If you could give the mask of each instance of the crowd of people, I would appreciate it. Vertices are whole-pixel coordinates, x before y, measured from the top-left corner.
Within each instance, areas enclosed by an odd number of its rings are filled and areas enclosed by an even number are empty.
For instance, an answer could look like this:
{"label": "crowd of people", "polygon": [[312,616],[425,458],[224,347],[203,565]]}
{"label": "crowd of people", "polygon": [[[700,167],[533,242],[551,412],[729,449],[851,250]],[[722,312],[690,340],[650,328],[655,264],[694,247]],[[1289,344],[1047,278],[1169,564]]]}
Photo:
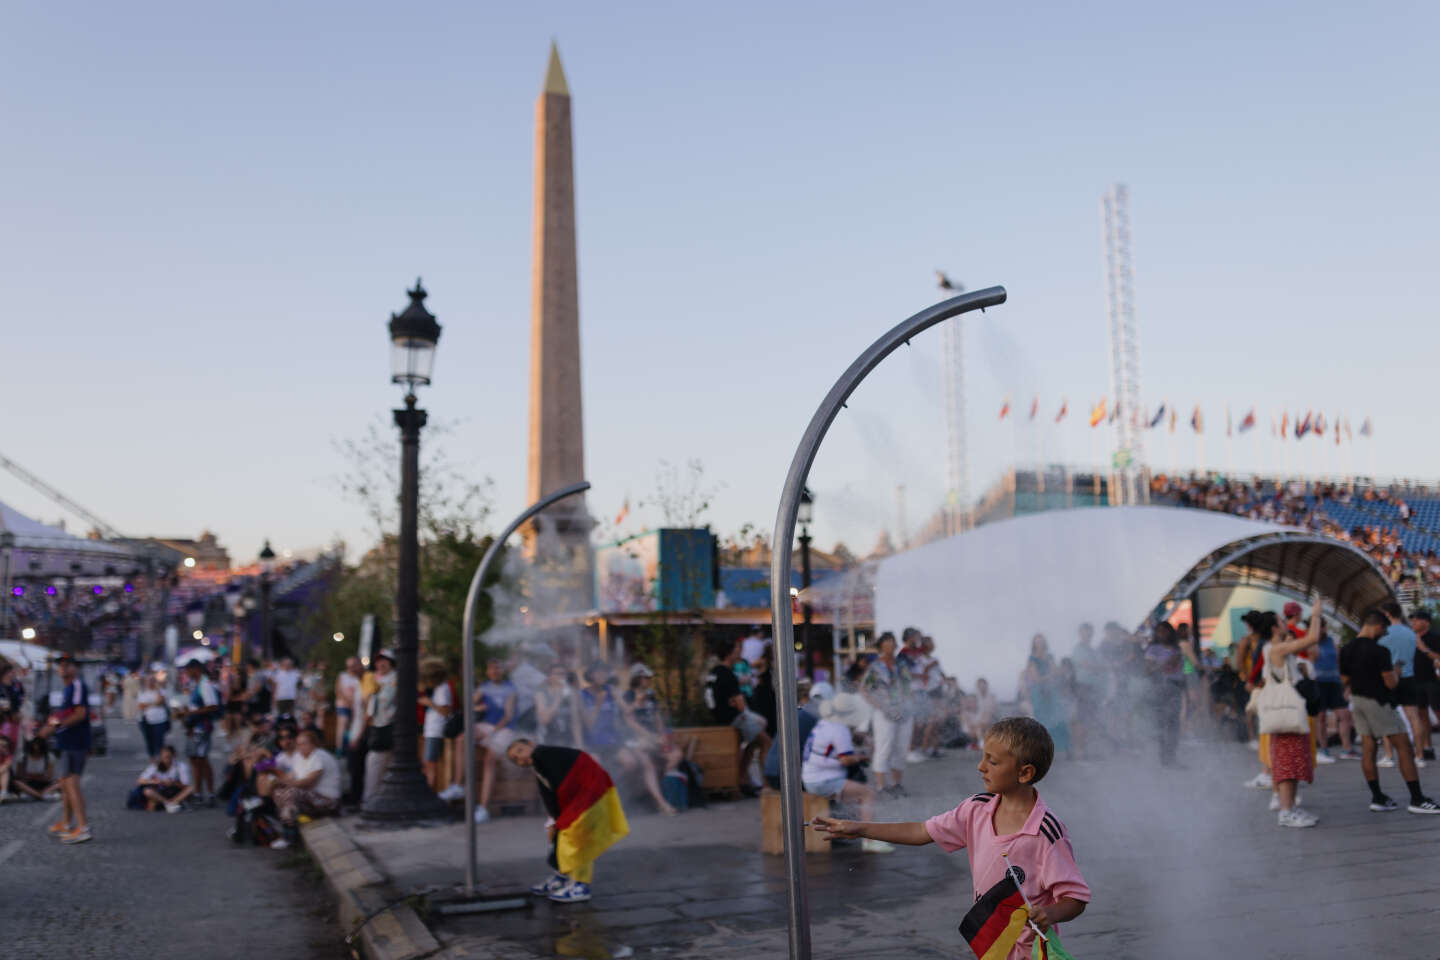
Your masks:
{"label": "crowd of people", "polygon": [[[1366,553],[1399,588],[1402,600],[1408,604],[1425,603],[1440,594],[1440,554],[1432,545],[1440,542],[1440,530],[1421,523],[1402,490],[1374,489],[1355,490],[1348,484],[1294,481],[1277,485],[1257,477],[1249,481],[1206,476],[1185,477],[1157,475],[1151,481],[1151,499],[1172,502],[1180,506],[1206,509],[1273,523],[1310,529],[1352,544]],[[1405,546],[1406,533],[1420,534],[1429,547]],[[1340,522],[1335,515],[1343,514],[1351,523]]]}

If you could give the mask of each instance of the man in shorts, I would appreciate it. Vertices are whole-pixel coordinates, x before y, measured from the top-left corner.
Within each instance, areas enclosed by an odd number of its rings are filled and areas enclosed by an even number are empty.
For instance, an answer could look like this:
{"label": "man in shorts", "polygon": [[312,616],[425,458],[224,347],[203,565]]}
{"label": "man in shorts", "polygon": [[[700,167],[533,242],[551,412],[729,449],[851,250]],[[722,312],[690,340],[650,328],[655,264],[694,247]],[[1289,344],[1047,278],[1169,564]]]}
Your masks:
{"label": "man in shorts", "polygon": [[734,669],[740,659],[741,642],[736,640],[720,640],[713,652],[719,661],[712,669],[706,683],[705,699],[716,725],[734,726],[739,732],[742,748],[739,771],[740,790],[747,798],[758,795],[758,788],[749,782],[749,772],[752,761],[757,755],[763,757],[770,746],[771,740],[766,731],[766,723],[763,717],[749,708]]}
{"label": "man in shorts", "polygon": [[1378,742],[1383,738],[1399,754],[1399,765],[1410,795],[1409,812],[1416,814],[1440,814],[1440,806],[1421,793],[1413,749],[1392,706],[1399,679],[1389,650],[1377,641],[1389,624],[1387,616],[1379,610],[1371,610],[1365,615],[1357,637],[1343,648],[1340,655],[1340,673],[1350,688],[1353,718],[1356,730],[1362,739],[1362,770],[1372,795],[1369,809],[1375,812],[1389,812],[1400,809],[1398,805],[1380,790],[1376,760]]}
{"label": "man in shorts", "polygon": [[[1440,718],[1440,674],[1436,671],[1440,662],[1440,634],[1432,629],[1430,611],[1423,609],[1418,609],[1411,613],[1410,624],[1417,636],[1417,647],[1414,660],[1414,673],[1416,689],[1416,707],[1428,734],[1433,735],[1433,728],[1429,723],[1431,710]],[[1434,761],[1436,757],[1432,741],[1428,738],[1421,743],[1423,761]]]}
{"label": "man in shorts", "polygon": [[91,745],[91,727],[88,709],[89,689],[79,676],[76,662],[68,655],[62,655],[56,662],[63,685],[60,702],[41,731],[41,737],[55,736],[60,755],[60,785],[63,803],[63,818],[47,828],[50,834],[66,844],[85,843],[93,838],[88,822],[81,782]]}
{"label": "man in shorts", "polygon": [[188,662],[184,669],[192,684],[187,708],[183,714],[186,733],[187,756],[192,770],[192,781],[197,799],[212,807],[216,805],[214,775],[209,759],[214,723],[220,712],[221,704],[218,689],[205,675],[203,663],[196,659]]}
{"label": "man in shorts", "polygon": [[[1382,604],[1381,609],[1388,621],[1388,627],[1378,642],[1390,651],[1399,681],[1395,691],[1395,701],[1405,712],[1414,741],[1413,745],[1416,750],[1429,746],[1430,731],[1428,717],[1422,719],[1418,706],[1418,692],[1414,669],[1418,645],[1417,633],[1405,622],[1400,605],[1393,600]],[[1421,760],[1418,765],[1424,767],[1425,761]]]}

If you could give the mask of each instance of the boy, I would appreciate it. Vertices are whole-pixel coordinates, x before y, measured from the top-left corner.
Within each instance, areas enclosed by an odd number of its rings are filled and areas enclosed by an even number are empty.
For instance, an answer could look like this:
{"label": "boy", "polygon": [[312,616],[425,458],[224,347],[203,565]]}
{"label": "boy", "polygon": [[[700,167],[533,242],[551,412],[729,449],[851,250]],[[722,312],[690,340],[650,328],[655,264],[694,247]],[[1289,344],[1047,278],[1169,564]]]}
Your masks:
{"label": "boy", "polygon": [[534,769],[542,800],[552,821],[546,826],[552,847],[547,862],[554,872],[546,881],[531,888],[532,893],[563,904],[590,901],[594,859],[630,832],[618,795],[608,774],[588,753],[567,747],[539,746],[526,737],[513,740],[507,751],[508,758],[519,767]]}
{"label": "boy", "polygon": [[[937,843],[948,852],[967,848],[977,909],[995,900],[1007,881],[1006,855],[1019,876],[1020,886],[1031,907],[1029,921],[1043,932],[1081,915],[1090,899],[1090,889],[1079,872],[1066,829],[1040,799],[1034,785],[1048,772],[1054,753],[1053,743],[1043,724],[1029,718],[1013,717],[997,721],[987,732],[978,769],[986,791],[972,796],[954,809],[919,823],[877,823],[815,818],[815,828],[834,837],[857,837],[910,845]],[[1031,957],[1034,933],[1027,925],[1004,956],[1015,960]],[[977,954],[989,959],[993,951],[983,948],[967,933]],[[971,916],[961,929],[973,928]]]}

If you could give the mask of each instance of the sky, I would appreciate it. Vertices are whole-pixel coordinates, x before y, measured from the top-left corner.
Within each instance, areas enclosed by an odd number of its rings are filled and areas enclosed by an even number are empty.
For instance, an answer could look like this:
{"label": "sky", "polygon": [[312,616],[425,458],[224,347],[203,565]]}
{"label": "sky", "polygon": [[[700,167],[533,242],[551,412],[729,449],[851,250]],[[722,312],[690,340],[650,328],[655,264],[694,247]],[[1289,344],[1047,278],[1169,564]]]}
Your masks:
{"label": "sky", "polygon": [[[400,392],[389,384],[385,324],[419,274],[442,326],[434,385],[422,394],[450,461],[492,484],[497,519],[525,507],[534,107],[552,39],[559,43],[573,99],[589,508],[609,526],[627,498],[634,506],[621,534],[660,522],[649,498],[662,463],[702,462],[716,530],[772,526],[783,475],[806,423],[835,377],[881,332],[938,299],[937,267],[972,288],[1004,284],[1009,303],[963,321],[971,489],[978,494],[1014,460],[1108,460],[1109,434],[1087,428],[1083,415],[1109,388],[1099,197],[1115,181],[1130,186],[1143,398],[1182,409],[1180,429],[1146,434],[1152,465],[1274,471],[1286,461],[1268,426],[1284,409],[1374,419],[1374,442],[1288,444],[1293,468],[1436,478],[1440,460],[1429,434],[1439,330],[1433,298],[1440,146],[1434,4],[1238,3],[1202,4],[753,3],[697,4],[137,3],[11,4],[0,43],[0,361],[7,404],[0,451],[126,533],[189,537],[209,528],[243,561],[268,537],[280,550],[369,541],[363,509],[343,497],[337,444],[386,422]],[[881,365],[836,422],[813,470],[817,542],[865,549],[900,524],[895,488],[903,483],[910,528],[943,499],[945,456],[938,329]],[[64,512],[1,471],[0,499],[45,521]],[[1225,444],[1225,406],[1237,422],[1253,404],[1262,428]],[[1202,448],[1184,423],[1197,403],[1208,421]],[[1007,394],[1019,416],[998,421]],[[1048,424],[1065,398],[1070,418]]]}

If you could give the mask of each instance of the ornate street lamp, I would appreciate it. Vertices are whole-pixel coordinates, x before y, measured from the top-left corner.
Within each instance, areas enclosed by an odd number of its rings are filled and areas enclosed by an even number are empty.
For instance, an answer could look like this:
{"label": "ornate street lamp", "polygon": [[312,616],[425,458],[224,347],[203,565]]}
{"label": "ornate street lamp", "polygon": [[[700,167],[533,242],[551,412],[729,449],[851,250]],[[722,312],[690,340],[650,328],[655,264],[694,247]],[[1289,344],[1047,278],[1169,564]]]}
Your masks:
{"label": "ornate street lamp", "polygon": [[[812,578],[810,548],[812,540],[808,529],[813,517],[813,495],[807,486],[802,488],[797,511],[797,521],[801,528],[801,532],[798,541],[801,547],[802,569],[802,593],[811,586]],[[810,646],[810,631],[812,620],[812,608],[806,596],[806,602],[802,604],[802,620],[800,638],[795,644],[795,649],[804,657],[805,671],[813,681],[814,675],[813,655]]]}
{"label": "ornate street lamp", "polygon": [[405,408],[394,411],[395,424],[401,429],[402,449],[400,532],[396,595],[395,667],[396,679],[396,703],[393,756],[375,796],[366,798],[362,815],[369,820],[408,821],[446,817],[449,811],[426,782],[419,762],[417,710],[418,652],[418,487],[420,431],[428,419],[425,411],[416,408],[415,388],[431,383],[435,349],[442,329],[423,304],[427,294],[418,278],[405,311],[390,318],[392,382],[405,386]]}

